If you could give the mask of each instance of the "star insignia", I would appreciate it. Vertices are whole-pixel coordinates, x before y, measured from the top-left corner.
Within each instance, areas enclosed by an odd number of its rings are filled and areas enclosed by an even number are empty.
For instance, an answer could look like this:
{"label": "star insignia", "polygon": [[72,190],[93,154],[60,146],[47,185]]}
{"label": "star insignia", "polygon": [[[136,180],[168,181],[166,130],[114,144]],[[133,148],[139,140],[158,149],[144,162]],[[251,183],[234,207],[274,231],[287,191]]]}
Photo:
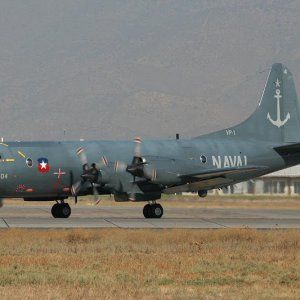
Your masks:
{"label": "star insignia", "polygon": [[41,169],[46,169],[47,163],[46,164],[43,160],[40,164],[41,165]]}
{"label": "star insignia", "polygon": [[276,87],[280,87],[281,82],[280,82],[278,78],[277,79],[274,83],[275,83]]}

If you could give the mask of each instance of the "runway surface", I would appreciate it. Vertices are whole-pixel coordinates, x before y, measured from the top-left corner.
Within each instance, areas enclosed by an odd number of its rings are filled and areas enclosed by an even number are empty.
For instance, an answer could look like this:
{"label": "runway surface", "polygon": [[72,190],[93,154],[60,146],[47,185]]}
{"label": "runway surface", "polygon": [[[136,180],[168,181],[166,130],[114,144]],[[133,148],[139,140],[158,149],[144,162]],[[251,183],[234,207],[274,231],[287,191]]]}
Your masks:
{"label": "runway surface", "polygon": [[300,209],[265,209],[219,208],[165,208],[164,216],[160,219],[146,219],[142,216],[141,207],[109,206],[72,206],[72,216],[68,219],[54,219],[50,212],[51,206],[39,205],[31,206],[5,206],[0,209],[0,228],[77,228],[125,228],[200,228],[204,229],[209,228],[213,229],[222,228],[242,228],[246,227],[263,229],[284,228],[300,228]]}

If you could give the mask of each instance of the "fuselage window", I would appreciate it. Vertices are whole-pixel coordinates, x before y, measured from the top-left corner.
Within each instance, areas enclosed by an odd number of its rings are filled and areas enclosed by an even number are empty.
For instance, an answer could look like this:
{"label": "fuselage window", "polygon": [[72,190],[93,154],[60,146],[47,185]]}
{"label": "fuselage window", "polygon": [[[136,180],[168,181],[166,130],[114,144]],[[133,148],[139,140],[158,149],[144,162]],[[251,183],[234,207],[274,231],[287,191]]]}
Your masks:
{"label": "fuselage window", "polygon": [[200,156],[200,160],[202,163],[206,163],[207,161],[207,160],[206,156],[202,155]]}
{"label": "fuselage window", "polygon": [[33,166],[33,162],[31,158],[27,158],[26,160],[26,164],[28,167],[32,167]]}

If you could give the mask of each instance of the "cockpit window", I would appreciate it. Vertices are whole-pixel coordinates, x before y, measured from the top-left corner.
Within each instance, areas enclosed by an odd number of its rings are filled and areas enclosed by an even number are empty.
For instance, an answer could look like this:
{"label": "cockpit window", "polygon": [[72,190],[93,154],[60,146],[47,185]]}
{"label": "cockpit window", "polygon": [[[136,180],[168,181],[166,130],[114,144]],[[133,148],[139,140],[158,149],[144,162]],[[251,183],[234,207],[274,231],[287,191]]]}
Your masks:
{"label": "cockpit window", "polygon": [[26,164],[28,167],[32,167],[33,166],[33,162],[31,158],[27,158],[26,160]]}

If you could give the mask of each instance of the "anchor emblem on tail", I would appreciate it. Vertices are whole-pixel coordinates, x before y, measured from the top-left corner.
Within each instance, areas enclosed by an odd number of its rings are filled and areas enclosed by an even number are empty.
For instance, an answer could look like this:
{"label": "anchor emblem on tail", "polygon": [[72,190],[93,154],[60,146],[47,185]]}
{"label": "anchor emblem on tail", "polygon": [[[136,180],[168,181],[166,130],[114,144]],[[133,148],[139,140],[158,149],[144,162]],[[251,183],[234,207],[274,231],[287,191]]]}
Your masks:
{"label": "anchor emblem on tail", "polygon": [[[269,112],[267,115],[267,118],[271,123],[279,128],[283,126],[290,118],[290,113],[287,113],[287,114],[284,120],[281,120],[280,102],[280,100],[282,97],[280,89],[276,89],[276,93],[274,96],[274,97],[277,101],[277,119],[275,120],[272,119]],[[279,86],[280,88],[280,84],[278,78],[276,82],[276,87]]]}

